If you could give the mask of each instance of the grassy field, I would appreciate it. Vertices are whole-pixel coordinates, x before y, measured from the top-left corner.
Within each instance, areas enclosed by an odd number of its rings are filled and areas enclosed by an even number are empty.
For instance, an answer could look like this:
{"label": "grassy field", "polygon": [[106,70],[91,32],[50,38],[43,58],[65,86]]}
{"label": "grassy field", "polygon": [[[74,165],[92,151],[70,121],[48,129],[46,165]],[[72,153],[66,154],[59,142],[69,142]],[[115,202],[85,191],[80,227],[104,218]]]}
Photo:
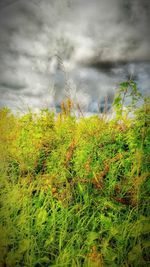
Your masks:
{"label": "grassy field", "polygon": [[[130,81],[121,84],[113,104],[116,116],[109,121],[106,115],[101,116],[95,115],[87,118],[82,116],[77,120],[73,113],[73,104],[69,98],[62,106],[62,112],[56,116],[48,110],[42,110],[40,114],[29,113],[21,117],[14,115],[6,108],[0,111],[0,236],[0,267],[7,267],[55,267],[118,267],[145,267],[150,266],[150,183],[149,175],[150,151],[150,100],[144,100],[138,91],[134,82]],[[130,102],[124,111],[124,100],[130,96]],[[144,103],[138,107],[137,103],[141,98]]]}

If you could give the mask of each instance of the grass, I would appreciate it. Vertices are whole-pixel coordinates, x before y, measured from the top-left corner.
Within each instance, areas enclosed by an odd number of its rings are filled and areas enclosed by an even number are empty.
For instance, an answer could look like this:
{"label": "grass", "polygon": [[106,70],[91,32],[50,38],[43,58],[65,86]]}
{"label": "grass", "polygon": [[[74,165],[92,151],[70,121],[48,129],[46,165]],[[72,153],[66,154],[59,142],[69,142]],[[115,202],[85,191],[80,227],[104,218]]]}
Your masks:
{"label": "grass", "polygon": [[[141,106],[137,108],[137,103],[141,97],[133,81],[121,84],[117,95],[114,100],[115,118],[107,121],[106,116],[101,117],[95,115],[88,118],[81,117],[78,121],[72,112],[72,103],[69,98],[62,106],[62,112],[55,117],[49,110],[42,110],[39,116],[30,112],[22,117],[14,116],[6,107],[0,111],[0,175],[1,179],[0,190],[0,266],[13,267],[51,267],[102,267],[106,266],[115,267],[119,266],[126,267],[146,267],[150,265],[150,182],[149,178],[150,140],[149,114],[150,108],[149,100],[145,100]],[[130,95],[131,101],[124,112],[123,107],[125,99]],[[132,112],[134,116],[128,116]]]}

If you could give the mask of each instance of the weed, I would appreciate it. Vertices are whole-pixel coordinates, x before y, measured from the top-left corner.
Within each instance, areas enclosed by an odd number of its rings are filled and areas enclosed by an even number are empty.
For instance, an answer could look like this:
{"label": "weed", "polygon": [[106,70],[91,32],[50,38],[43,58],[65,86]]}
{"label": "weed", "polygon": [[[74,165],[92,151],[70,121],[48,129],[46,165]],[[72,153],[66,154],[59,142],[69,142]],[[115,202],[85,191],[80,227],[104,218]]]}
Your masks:
{"label": "weed", "polygon": [[[150,101],[142,98],[134,82],[130,81],[121,84],[113,103],[116,114],[115,118],[109,121],[104,116],[100,117],[96,115],[87,118],[83,116],[77,120],[72,111],[74,106],[70,98],[62,104],[62,111],[56,117],[46,109],[41,111],[40,115],[29,113],[21,117],[13,116],[10,110],[5,108],[0,111],[0,129],[1,133],[0,140],[0,175],[1,179],[0,192],[0,234],[1,238],[0,247],[0,266],[48,267],[53,266],[69,267],[128,266],[137,267],[148,266],[150,262],[150,244],[149,240],[150,228],[149,224],[150,214],[149,202],[150,198],[149,166],[150,144],[150,129],[149,121]],[[123,110],[123,106],[130,95],[130,100]],[[139,106],[138,102],[142,99],[143,104]],[[131,113],[135,115],[130,117]]]}

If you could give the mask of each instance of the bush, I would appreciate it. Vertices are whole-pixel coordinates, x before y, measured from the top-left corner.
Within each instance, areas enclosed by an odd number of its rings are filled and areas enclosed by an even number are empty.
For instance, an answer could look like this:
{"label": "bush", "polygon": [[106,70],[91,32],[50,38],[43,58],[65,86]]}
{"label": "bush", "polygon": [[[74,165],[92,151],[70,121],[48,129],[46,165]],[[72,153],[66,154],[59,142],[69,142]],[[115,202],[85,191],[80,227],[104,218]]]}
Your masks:
{"label": "bush", "polygon": [[[0,221],[1,225],[0,234],[1,238],[0,249],[0,266],[14,267],[21,266],[42,267],[57,266],[65,267],[90,266],[146,266],[150,263],[149,250],[150,245],[149,238],[150,228],[149,223],[150,215],[149,200],[150,192],[149,173],[150,137],[149,116],[150,104],[148,100],[143,100],[142,106],[137,105],[141,97],[134,82],[130,81],[122,84],[114,101],[116,116],[112,121],[97,115],[77,120],[71,111],[72,106],[70,100],[62,105],[62,112],[55,117],[49,110],[42,110],[40,115],[29,113],[21,117],[13,116],[11,111],[5,108],[0,111],[0,129],[1,133],[0,142],[0,162],[1,184],[0,196],[1,200]],[[129,94],[132,100],[124,111],[123,106],[125,99]],[[135,115],[130,116],[131,112]]]}

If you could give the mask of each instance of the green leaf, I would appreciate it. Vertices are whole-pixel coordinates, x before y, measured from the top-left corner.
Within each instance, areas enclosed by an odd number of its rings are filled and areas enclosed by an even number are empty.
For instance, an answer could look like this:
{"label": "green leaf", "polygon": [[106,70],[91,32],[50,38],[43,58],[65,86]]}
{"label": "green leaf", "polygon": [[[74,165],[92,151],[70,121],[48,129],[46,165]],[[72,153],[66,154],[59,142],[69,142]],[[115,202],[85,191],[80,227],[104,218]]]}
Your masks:
{"label": "green leaf", "polygon": [[[113,263],[117,257],[117,251],[113,251],[115,250],[113,249],[109,247],[109,249],[108,247],[105,253],[105,256],[108,262],[109,262]],[[113,264],[112,266],[114,266]]]}
{"label": "green leaf", "polygon": [[78,188],[81,195],[84,193],[84,188],[82,184],[80,183],[78,183]]}
{"label": "green leaf", "polygon": [[45,256],[41,258],[36,261],[36,265],[38,263],[42,264],[51,262],[50,261],[50,259],[46,256]]}
{"label": "green leaf", "polygon": [[142,247],[145,248],[150,248],[150,241],[148,240],[146,240],[142,242]]}
{"label": "green leaf", "polygon": [[120,104],[121,99],[122,99],[120,95],[119,93],[119,95],[115,97],[113,105],[115,105],[116,107],[116,105]]}
{"label": "green leaf", "polygon": [[142,234],[145,234],[150,233],[150,224],[148,219],[144,217],[141,217],[141,219],[137,221],[134,225],[133,230],[132,228],[131,235],[134,236],[138,236]]}
{"label": "green leaf", "polygon": [[132,248],[132,249],[128,254],[128,259],[129,263],[134,263],[132,262],[138,263],[140,260],[142,255],[142,251],[141,246],[142,245],[138,244],[137,245]]}
{"label": "green leaf", "polygon": [[47,216],[48,218],[47,213],[48,212],[44,209],[40,209],[40,210],[37,216],[37,225],[41,225],[47,221]]}
{"label": "green leaf", "polygon": [[92,244],[94,240],[98,239],[99,237],[99,233],[95,232],[89,232],[87,238],[88,243]]}
{"label": "green leaf", "polygon": [[22,254],[23,253],[29,249],[30,245],[30,240],[26,239],[23,239],[20,244],[19,247],[18,252]]}
{"label": "green leaf", "polygon": [[120,83],[120,88],[127,88],[129,86],[129,82],[127,81]]}
{"label": "green leaf", "polygon": [[100,216],[101,222],[106,229],[110,228],[108,229],[110,229],[112,223],[111,218],[108,217],[102,214]]}

